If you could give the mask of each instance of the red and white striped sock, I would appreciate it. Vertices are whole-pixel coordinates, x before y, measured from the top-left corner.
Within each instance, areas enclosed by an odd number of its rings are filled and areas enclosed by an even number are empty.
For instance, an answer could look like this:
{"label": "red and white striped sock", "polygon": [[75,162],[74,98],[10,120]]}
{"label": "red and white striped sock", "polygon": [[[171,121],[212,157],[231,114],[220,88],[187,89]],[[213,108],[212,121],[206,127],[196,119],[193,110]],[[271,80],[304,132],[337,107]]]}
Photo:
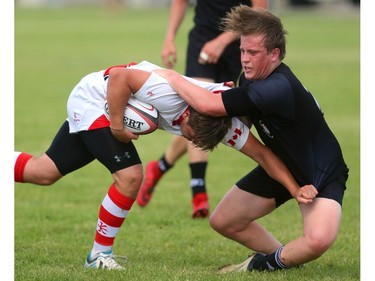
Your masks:
{"label": "red and white striped sock", "polygon": [[94,246],[91,252],[91,256],[98,252],[104,252],[111,251],[114,243],[114,240],[123,223],[135,200],[131,198],[125,196],[118,191],[114,184],[112,184],[109,189],[107,194],[102,202],[100,209],[99,214],[95,238]]}
{"label": "red and white striped sock", "polygon": [[23,175],[26,164],[32,157],[32,155],[22,152],[14,152],[14,181],[17,182],[24,182]]}

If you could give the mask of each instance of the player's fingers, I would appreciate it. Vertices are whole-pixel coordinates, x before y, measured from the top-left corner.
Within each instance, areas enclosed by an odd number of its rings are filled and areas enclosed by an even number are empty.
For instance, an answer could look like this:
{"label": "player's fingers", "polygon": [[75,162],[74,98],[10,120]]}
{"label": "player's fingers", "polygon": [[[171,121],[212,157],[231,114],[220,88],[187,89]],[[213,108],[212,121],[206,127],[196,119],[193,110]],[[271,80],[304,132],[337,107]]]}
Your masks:
{"label": "player's fingers", "polygon": [[209,59],[209,58],[208,54],[202,51],[199,56],[198,61],[200,64],[204,64],[203,65],[208,63]]}
{"label": "player's fingers", "polygon": [[313,201],[313,199],[309,199],[301,197],[299,197],[297,201],[299,202],[297,203],[307,204],[311,204]]}

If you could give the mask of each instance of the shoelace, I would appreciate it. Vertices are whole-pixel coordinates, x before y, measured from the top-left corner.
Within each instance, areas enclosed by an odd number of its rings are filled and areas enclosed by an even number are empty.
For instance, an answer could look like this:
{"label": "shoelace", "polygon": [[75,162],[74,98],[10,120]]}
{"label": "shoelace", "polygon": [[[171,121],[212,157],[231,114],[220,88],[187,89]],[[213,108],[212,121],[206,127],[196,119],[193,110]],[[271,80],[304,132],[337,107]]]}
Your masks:
{"label": "shoelace", "polygon": [[117,269],[115,268],[122,268],[122,266],[121,265],[117,263],[115,259],[122,259],[126,262],[128,262],[128,259],[124,256],[110,254],[103,257],[103,263],[105,267]]}

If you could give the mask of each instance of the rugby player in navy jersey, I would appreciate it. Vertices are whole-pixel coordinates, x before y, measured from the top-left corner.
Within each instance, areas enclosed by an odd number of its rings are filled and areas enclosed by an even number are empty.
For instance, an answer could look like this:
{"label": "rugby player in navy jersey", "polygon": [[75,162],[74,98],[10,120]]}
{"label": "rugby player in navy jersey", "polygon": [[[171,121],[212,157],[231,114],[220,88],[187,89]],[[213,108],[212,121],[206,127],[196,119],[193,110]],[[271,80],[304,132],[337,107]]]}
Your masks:
{"label": "rugby player in navy jersey", "polygon": [[[233,264],[221,268],[220,272],[224,272],[285,269],[304,264],[316,259],[325,253],[335,241],[338,233],[341,218],[343,198],[349,171],[345,163],[338,141],[326,122],[318,103],[311,93],[306,89],[287,65],[282,62],[286,53],[286,32],[280,19],[269,12],[261,9],[253,10],[246,6],[240,6],[233,9],[223,21],[225,29],[235,32],[240,38],[241,61],[243,70],[240,86],[217,95],[208,94],[208,92],[191,84],[179,74],[171,70],[154,71],[166,78],[171,86],[182,96],[185,101],[201,113],[214,116],[246,116],[256,129],[262,141],[282,160],[292,173],[300,186],[311,184],[316,188],[317,194],[312,203],[299,205],[303,221],[303,230],[302,235],[286,243],[281,242],[257,222],[258,219],[266,216],[288,200],[295,196],[273,179],[259,166],[252,170],[235,184],[222,199],[210,217],[210,225],[220,234],[239,243],[256,252],[240,264]],[[310,189],[305,195],[303,190],[301,196],[312,196]],[[281,220],[280,227],[289,222]]]}

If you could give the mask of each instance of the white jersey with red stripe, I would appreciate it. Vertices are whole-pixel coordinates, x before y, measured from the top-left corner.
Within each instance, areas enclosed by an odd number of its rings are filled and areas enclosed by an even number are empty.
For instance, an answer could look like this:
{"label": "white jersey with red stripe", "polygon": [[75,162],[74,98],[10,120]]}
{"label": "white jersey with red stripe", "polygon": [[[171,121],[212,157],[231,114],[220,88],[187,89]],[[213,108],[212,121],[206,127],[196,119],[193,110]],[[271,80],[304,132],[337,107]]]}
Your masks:
{"label": "white jersey with red stripe", "polygon": [[[104,111],[107,94],[108,69],[89,74],[82,79],[73,90],[68,100],[68,119],[71,133],[75,133],[79,131],[86,130],[95,129],[109,126],[109,122],[104,115]],[[141,88],[137,92],[132,94],[132,97],[154,106],[159,112],[159,128],[176,135],[182,135],[180,127],[177,121],[189,105],[177,94],[164,78],[152,72]],[[237,118],[232,118],[232,126],[225,137],[222,142],[239,150],[245,144],[250,130]],[[214,93],[224,91],[230,88],[223,83],[210,83],[184,77],[192,82]],[[138,64],[132,64],[120,66],[153,72],[151,71],[160,67],[147,61],[143,61]]]}

